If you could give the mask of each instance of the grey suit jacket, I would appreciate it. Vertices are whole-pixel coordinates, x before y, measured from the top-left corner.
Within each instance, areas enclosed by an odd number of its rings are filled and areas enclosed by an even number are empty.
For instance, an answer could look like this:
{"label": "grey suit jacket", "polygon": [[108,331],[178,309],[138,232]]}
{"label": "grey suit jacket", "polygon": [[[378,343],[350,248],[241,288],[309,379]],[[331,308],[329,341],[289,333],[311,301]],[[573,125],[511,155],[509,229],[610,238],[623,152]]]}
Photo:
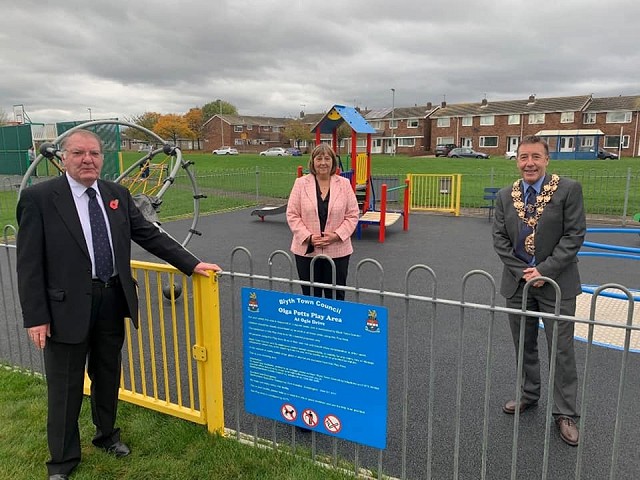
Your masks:
{"label": "grey suit jacket", "polygon": [[[92,266],[87,246],[69,185],[65,175],[52,180],[41,183],[24,190],[17,205],[17,217],[19,228],[17,238],[17,261],[18,287],[25,328],[50,323],[53,340],[64,343],[80,343],[88,332],[91,314]],[[199,260],[154,225],[146,220],[136,206],[128,190],[123,186],[110,182],[99,180],[98,184],[105,206],[112,236],[114,259],[129,311],[123,312],[123,316],[129,316],[137,328],[138,322],[138,302],[135,282],[131,275],[131,240],[190,276]]]}
{"label": "grey suit jacket", "polygon": [[[563,299],[577,296],[581,291],[577,254],[583,244],[586,231],[586,223],[581,185],[576,181],[566,178],[560,178],[559,185],[551,200],[546,206],[537,226],[535,240],[535,254],[536,266],[541,275],[546,276],[557,282],[561,290]],[[493,227],[493,236],[494,248],[504,265],[501,283],[501,294],[507,298],[511,298],[522,284],[523,269],[527,268],[527,264],[515,256],[514,251],[522,221],[518,216],[511,196],[512,186],[500,190],[497,197]],[[552,286],[548,283],[541,287],[541,292],[546,298],[555,299],[555,292]],[[545,184],[550,180],[550,176],[546,175]]]}

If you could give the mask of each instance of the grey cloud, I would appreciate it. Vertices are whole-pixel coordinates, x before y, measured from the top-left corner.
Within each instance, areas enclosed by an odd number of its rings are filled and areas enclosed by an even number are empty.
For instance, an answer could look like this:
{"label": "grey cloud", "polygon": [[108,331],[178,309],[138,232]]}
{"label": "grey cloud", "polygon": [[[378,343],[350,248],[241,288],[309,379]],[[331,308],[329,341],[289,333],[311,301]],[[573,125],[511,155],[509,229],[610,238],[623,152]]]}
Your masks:
{"label": "grey cloud", "polygon": [[640,4],[626,0],[541,1],[534,3],[522,0],[419,2],[412,0],[289,1],[255,0],[182,1],[152,0],[93,2],[74,0],[45,2],[25,0],[4,7],[0,27],[0,108],[9,113],[13,104],[24,104],[33,121],[50,121],[86,118],[88,106],[95,116],[127,116],[151,110],[166,113],[180,113],[218,98],[234,103],[242,114],[295,115],[304,103],[307,112],[324,110],[336,102],[378,109],[391,105],[391,88],[395,88],[396,107],[425,103],[480,101],[485,95],[490,99],[524,98],[532,93],[542,96],[595,94],[605,96],[638,94],[639,57],[633,40]]}

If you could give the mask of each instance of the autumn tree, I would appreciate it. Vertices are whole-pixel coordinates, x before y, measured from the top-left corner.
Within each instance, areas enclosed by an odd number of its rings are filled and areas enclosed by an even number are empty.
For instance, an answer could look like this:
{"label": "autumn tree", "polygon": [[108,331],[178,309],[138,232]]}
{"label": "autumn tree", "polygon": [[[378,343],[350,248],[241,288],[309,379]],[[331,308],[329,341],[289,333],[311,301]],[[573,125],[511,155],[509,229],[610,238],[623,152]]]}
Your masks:
{"label": "autumn tree", "polygon": [[225,115],[237,115],[238,113],[237,108],[230,103],[220,99],[218,99],[213,102],[210,102],[201,107],[203,119],[204,122],[208,121],[211,118],[216,115],[222,114]]}
{"label": "autumn tree", "polygon": [[[149,130],[153,131],[158,121],[162,115],[160,113],[152,112],[146,112],[140,115],[135,115],[125,119],[130,123],[133,123],[141,126]],[[132,128],[125,129],[128,138],[135,140],[150,141],[151,139],[147,134],[140,130]]]}
{"label": "autumn tree", "polygon": [[165,139],[171,139],[174,145],[177,144],[177,140],[181,138],[189,138],[191,139],[196,138],[194,132],[190,129],[187,121],[184,116],[175,114],[169,114],[165,115],[161,115],[154,127],[153,132]]}
{"label": "autumn tree", "polygon": [[313,137],[308,124],[306,124],[300,120],[292,120],[285,125],[284,132],[285,137],[289,139],[294,140],[296,146],[298,149],[301,141],[309,141],[313,139]]}
{"label": "autumn tree", "polygon": [[203,118],[202,109],[195,107],[197,108],[192,108],[186,113],[184,117],[186,120],[190,130],[195,134],[195,138],[197,141],[197,145],[196,149],[199,150],[200,148],[200,141],[202,133],[202,129],[204,121]]}

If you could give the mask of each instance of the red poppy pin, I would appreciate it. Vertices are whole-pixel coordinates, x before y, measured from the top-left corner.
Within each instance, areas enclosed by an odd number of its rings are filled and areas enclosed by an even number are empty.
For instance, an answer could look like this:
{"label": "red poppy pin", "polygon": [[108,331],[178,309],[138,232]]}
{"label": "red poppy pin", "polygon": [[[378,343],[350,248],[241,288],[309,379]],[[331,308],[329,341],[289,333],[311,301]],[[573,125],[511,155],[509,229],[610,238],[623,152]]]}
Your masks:
{"label": "red poppy pin", "polygon": [[117,199],[115,199],[110,201],[109,205],[111,209],[115,210],[117,209],[119,204],[119,200]]}

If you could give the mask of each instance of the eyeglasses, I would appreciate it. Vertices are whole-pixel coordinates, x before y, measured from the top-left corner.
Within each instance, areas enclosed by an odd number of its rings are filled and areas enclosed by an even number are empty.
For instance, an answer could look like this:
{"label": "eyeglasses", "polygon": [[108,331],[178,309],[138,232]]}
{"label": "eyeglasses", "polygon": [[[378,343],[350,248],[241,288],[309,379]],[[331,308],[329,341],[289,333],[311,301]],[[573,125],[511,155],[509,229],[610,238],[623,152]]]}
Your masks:
{"label": "eyeglasses", "polygon": [[71,157],[76,158],[84,158],[87,154],[93,159],[98,159],[102,156],[102,152],[95,150],[88,151],[78,150],[67,150],[64,152],[68,153]]}

